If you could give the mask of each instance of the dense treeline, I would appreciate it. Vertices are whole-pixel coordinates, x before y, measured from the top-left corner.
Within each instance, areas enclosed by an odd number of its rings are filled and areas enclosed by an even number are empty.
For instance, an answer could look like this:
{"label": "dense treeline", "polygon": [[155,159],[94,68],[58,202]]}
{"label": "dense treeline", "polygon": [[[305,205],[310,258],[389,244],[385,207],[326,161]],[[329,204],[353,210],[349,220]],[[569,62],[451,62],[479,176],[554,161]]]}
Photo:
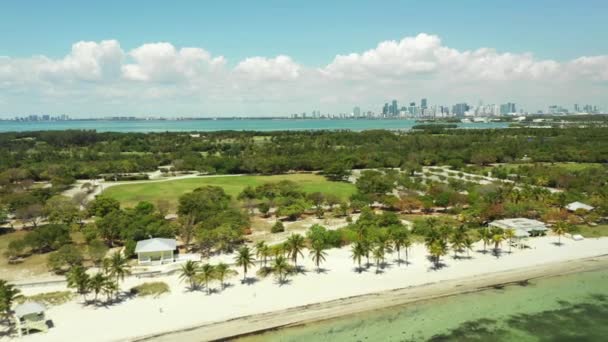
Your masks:
{"label": "dense treeline", "polygon": [[211,173],[279,173],[291,170],[320,170],[338,164],[354,168],[398,167],[413,163],[424,165],[449,164],[458,167],[466,163],[483,164],[518,160],[526,156],[537,162],[608,162],[608,128],[562,129],[449,130],[436,135],[425,132],[398,133],[378,130],[360,132],[340,131],[256,132],[214,132],[197,134],[179,133],[97,133],[93,131],[56,131],[9,133],[0,134],[0,185],[22,179],[47,180],[59,185],[69,184],[75,179],[94,178],[104,174],[152,171],[162,165],[172,165],[177,170],[195,170]]}

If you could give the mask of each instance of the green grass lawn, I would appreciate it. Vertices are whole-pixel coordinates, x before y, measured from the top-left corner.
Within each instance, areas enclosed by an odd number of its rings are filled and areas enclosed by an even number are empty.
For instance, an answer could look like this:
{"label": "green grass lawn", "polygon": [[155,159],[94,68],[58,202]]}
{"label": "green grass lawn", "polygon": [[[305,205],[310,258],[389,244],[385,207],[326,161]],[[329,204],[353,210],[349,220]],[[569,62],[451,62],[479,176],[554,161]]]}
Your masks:
{"label": "green grass lawn", "polygon": [[222,187],[228,194],[234,198],[247,186],[257,186],[266,183],[287,180],[295,182],[301,190],[308,193],[319,192],[335,195],[345,200],[355,192],[355,186],[349,183],[328,181],[325,177],[313,174],[292,174],[288,175],[262,176],[233,176],[193,178],[169,181],[119,185],[108,188],[103,194],[119,200],[124,207],[131,207],[142,201],[147,201],[154,203],[160,199],[168,200],[175,209],[179,197],[185,193],[202,186],[210,185]]}
{"label": "green grass lawn", "polygon": [[586,225],[578,225],[573,233],[575,234],[579,234],[587,238],[591,238],[604,237],[608,236],[608,224],[601,224],[597,226],[592,227],[588,225],[584,224]]}

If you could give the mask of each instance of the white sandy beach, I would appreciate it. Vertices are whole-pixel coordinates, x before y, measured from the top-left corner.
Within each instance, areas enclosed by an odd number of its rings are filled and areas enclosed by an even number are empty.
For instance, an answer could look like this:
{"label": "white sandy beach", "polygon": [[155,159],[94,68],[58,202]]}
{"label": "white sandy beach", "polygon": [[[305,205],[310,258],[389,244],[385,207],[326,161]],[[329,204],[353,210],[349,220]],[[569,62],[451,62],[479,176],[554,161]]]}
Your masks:
{"label": "white sandy beach", "polygon": [[[128,278],[121,286],[125,290],[135,285],[148,281],[165,281],[171,286],[171,293],[157,298],[136,298],[108,307],[83,306],[81,297],[66,304],[50,308],[46,314],[55,326],[45,334],[35,334],[25,337],[23,341],[105,341],[130,340],[176,330],[191,328],[208,323],[218,322],[245,316],[266,313],[306,305],[366,294],[409,287],[467,278],[514,270],[586,258],[608,254],[608,238],[574,241],[563,239],[564,244],[558,247],[553,244],[557,239],[553,236],[529,239],[530,250],[514,249],[512,254],[505,253],[498,259],[490,253],[486,254],[471,252],[471,259],[454,260],[451,254],[443,258],[446,267],[433,271],[424,246],[415,244],[410,253],[410,265],[397,266],[393,261],[395,254],[387,259],[391,264],[382,274],[376,274],[374,265],[361,274],[355,272],[349,248],[328,250],[327,260],[322,266],[327,272],[317,273],[306,251],[304,261],[298,261],[306,266],[307,273],[291,277],[289,284],[278,286],[273,276],[249,285],[240,284],[240,275],[229,281],[231,285],[222,292],[207,295],[205,291],[189,292],[185,283],[181,283],[176,275],[147,279]],[[50,286],[42,288],[23,289],[24,294],[62,290],[62,286]],[[219,284],[215,283],[211,285],[219,290]],[[250,277],[255,274],[255,269],[249,272]]]}

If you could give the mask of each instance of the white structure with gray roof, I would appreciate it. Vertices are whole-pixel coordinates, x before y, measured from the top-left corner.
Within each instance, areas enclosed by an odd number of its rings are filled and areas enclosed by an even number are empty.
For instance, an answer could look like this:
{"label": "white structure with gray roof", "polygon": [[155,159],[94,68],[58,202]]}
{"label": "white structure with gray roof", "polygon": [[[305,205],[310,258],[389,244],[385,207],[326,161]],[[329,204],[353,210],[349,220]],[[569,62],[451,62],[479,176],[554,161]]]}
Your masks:
{"label": "white structure with gray roof", "polygon": [[138,256],[138,264],[149,264],[156,263],[161,264],[175,261],[175,251],[177,247],[176,239],[160,238],[152,238],[150,239],[138,241],[135,250]]}
{"label": "white structure with gray roof", "polygon": [[516,236],[534,236],[544,234],[548,230],[545,224],[541,221],[524,218],[513,218],[507,219],[497,220],[490,223],[489,222],[489,226],[494,227],[505,229],[511,229],[515,230]]}
{"label": "white structure with gray roof", "polygon": [[581,210],[590,211],[594,209],[595,208],[591,206],[581,202],[576,201],[578,202],[573,202],[567,205],[566,208],[568,210],[574,212],[578,210]]}

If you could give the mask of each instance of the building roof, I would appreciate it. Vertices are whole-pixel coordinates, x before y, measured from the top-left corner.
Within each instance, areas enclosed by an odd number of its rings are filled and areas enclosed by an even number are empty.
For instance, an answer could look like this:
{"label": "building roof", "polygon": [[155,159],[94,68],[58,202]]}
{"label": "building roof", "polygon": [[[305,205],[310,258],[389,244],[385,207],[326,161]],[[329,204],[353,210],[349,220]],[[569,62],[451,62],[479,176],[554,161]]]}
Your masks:
{"label": "building roof", "polygon": [[36,302],[26,302],[26,303],[16,306],[14,310],[15,311],[15,315],[20,318],[31,314],[37,314],[44,313],[45,310],[46,312],[46,308],[43,304]]}
{"label": "building roof", "polygon": [[524,218],[513,218],[509,219],[506,219],[494,221],[489,224],[493,226],[505,229],[511,229],[520,230],[524,231],[528,233],[532,231],[546,231],[547,229],[544,223],[540,221]]}
{"label": "building roof", "polygon": [[577,201],[578,202],[573,202],[567,205],[566,208],[567,209],[571,211],[575,211],[579,209],[584,209],[582,210],[590,211],[594,209],[595,208],[591,206]]}
{"label": "building roof", "polygon": [[175,239],[159,238],[150,239],[138,241],[135,249],[135,253],[149,252],[172,251],[176,249],[177,244]]}

